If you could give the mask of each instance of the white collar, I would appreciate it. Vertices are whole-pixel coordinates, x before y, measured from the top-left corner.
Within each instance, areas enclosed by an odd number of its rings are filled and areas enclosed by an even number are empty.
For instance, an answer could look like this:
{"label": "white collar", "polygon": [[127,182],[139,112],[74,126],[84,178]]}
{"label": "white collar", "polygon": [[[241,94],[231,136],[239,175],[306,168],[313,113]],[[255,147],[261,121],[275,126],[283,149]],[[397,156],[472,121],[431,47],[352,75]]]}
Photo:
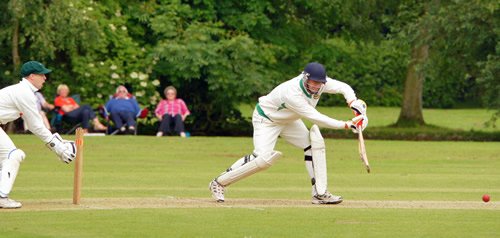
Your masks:
{"label": "white collar", "polygon": [[27,83],[32,91],[35,92],[39,90],[31,83],[31,82],[24,78],[23,77],[21,83]]}

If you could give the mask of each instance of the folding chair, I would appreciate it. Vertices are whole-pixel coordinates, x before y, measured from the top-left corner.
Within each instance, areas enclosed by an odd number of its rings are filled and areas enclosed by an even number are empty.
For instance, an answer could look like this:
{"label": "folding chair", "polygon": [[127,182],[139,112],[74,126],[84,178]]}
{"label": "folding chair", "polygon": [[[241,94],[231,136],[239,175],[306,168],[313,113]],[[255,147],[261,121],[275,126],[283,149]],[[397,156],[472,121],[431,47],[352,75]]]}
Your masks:
{"label": "folding chair", "polygon": [[[60,107],[55,107],[53,111],[52,109],[52,114],[53,114],[50,122],[53,129],[54,127],[58,133],[67,135],[69,134],[73,134],[75,130],[79,127],[81,127],[81,122],[78,122],[72,121],[68,118],[63,116],[64,115],[58,114],[61,109]],[[63,132],[62,125],[63,127],[63,122],[66,122],[71,124],[75,124],[73,127],[64,133]],[[77,104],[80,104],[81,98],[79,94],[75,94],[70,97],[73,98]]]}

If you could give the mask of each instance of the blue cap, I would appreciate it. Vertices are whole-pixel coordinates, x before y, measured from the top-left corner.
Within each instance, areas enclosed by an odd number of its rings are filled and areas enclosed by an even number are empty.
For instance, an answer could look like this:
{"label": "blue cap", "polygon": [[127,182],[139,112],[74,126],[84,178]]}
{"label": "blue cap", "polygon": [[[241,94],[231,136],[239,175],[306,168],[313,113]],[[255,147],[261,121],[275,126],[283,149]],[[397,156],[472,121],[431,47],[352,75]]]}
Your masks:
{"label": "blue cap", "polygon": [[308,78],[314,81],[325,83],[327,82],[326,79],[326,71],[323,65],[319,63],[315,62],[313,62],[308,64],[307,64],[303,71],[307,73]]}

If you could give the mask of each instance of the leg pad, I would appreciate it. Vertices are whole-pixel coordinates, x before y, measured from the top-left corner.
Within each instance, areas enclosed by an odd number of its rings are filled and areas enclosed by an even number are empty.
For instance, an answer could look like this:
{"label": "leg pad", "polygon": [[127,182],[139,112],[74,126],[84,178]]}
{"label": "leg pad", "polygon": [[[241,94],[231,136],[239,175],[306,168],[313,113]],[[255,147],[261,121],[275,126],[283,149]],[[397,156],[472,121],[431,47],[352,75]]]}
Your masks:
{"label": "leg pad", "polygon": [[8,158],[2,161],[2,168],[0,174],[0,196],[4,197],[8,197],[9,194],[12,188],[16,178],[20,165],[24,160],[26,156],[24,152],[18,149],[15,149],[9,153]]}
{"label": "leg pad", "polygon": [[323,138],[317,125],[313,125],[310,131],[310,135],[312,151],[312,159],[314,171],[314,179],[317,192],[320,195],[324,195],[327,190],[327,173],[325,143]]}
{"label": "leg pad", "polygon": [[272,166],[282,155],[282,153],[278,151],[272,151],[258,156],[254,159],[240,167],[230,171],[224,173],[215,180],[222,185],[226,186],[238,181],[255,173],[268,168]]}

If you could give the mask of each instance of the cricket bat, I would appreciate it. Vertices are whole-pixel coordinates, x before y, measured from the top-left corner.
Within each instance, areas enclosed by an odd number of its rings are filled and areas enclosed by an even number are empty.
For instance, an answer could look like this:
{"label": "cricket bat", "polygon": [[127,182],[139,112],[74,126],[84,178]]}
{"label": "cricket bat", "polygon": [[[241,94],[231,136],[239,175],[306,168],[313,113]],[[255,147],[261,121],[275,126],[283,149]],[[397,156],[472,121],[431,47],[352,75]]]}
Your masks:
{"label": "cricket bat", "polygon": [[362,132],[361,126],[358,126],[358,131],[359,145],[358,143],[360,158],[364,165],[368,173],[370,173],[370,167],[367,156],[366,151],[364,140]]}

